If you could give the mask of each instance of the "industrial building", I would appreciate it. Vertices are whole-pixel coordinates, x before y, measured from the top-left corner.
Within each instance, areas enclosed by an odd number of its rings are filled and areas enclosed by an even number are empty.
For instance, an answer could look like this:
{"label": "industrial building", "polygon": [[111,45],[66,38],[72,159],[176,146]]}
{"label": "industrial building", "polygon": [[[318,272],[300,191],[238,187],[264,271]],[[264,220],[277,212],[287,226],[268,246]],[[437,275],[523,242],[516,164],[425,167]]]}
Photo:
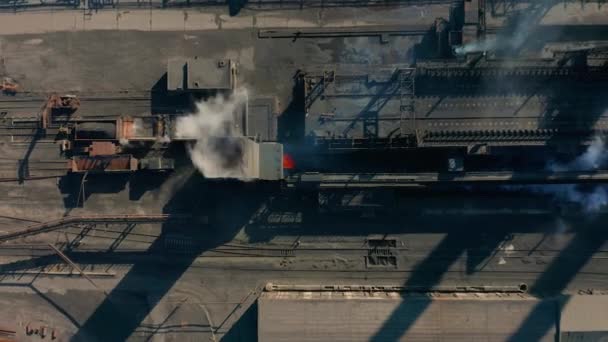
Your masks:
{"label": "industrial building", "polygon": [[598,0],[436,0],[130,1],[106,0],[62,1],[0,0],[0,291],[0,334],[1,341],[530,341],[603,341],[608,337],[607,272],[608,154],[605,141],[608,130],[608,5]]}

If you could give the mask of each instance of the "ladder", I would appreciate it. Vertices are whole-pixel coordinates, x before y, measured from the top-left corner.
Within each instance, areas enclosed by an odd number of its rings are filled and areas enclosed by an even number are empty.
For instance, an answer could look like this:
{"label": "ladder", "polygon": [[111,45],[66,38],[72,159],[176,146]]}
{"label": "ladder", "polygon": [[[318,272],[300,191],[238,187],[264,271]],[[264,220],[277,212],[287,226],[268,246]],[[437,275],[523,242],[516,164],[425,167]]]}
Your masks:
{"label": "ladder", "polygon": [[411,135],[417,136],[416,120],[414,104],[415,86],[415,68],[398,69],[399,94],[400,98],[400,107],[399,105],[400,116],[401,134],[402,136]]}

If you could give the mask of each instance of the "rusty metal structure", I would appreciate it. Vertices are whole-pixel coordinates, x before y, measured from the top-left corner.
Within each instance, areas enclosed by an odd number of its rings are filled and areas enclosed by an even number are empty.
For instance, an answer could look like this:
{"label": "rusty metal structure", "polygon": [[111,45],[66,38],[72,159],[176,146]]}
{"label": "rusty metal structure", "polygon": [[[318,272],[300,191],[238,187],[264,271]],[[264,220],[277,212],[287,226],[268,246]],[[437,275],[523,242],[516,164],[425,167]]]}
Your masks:
{"label": "rusty metal structure", "polygon": [[[604,300],[581,300],[575,296],[606,296],[608,165],[605,140],[608,130],[608,18],[608,6],[596,1],[566,1],[542,0],[284,0],[236,1],[129,0],[53,1],[0,0],[1,26],[11,33],[0,35],[0,111],[1,246],[3,289],[0,302],[18,310],[4,312],[0,340],[184,340],[239,341],[260,340],[457,340],[566,341],[600,336],[606,332]],[[13,26],[24,18],[41,20],[22,28]],[[582,320],[581,312],[598,316]]]}
{"label": "rusty metal structure", "polygon": [[43,107],[41,117],[41,123],[42,129],[48,129],[53,119],[53,115],[64,114],[70,115],[76,111],[77,111],[80,106],[80,101],[77,96],[73,95],[64,95],[52,94],[48,96],[48,97]]}
{"label": "rusty metal structure", "polygon": [[[412,172],[395,172],[390,169],[398,165],[407,171],[422,165],[418,159],[408,162],[411,156],[418,154],[432,161],[418,172],[457,172],[461,181],[478,181],[481,175],[492,181],[504,180],[503,170],[494,170],[484,160],[494,158],[509,158],[525,149],[545,159],[547,153],[558,155],[567,150],[578,153],[596,137],[608,134],[606,117],[600,111],[605,102],[602,90],[608,82],[608,73],[602,65],[602,46],[564,51],[558,49],[549,59],[514,59],[508,67],[497,56],[477,53],[460,56],[453,55],[454,47],[463,42],[444,20],[437,20],[431,34],[434,42],[431,55],[444,58],[420,60],[413,64],[396,64],[376,66],[339,64],[299,71],[298,79],[304,110],[303,140],[296,142],[278,142],[273,99],[250,99],[233,113],[233,128],[242,139],[240,148],[245,154],[243,161],[252,179],[287,180],[289,184],[327,179],[332,186],[350,179],[359,184],[387,184],[364,181],[364,174],[373,173],[391,184],[422,183],[442,177],[425,177],[423,173],[411,178]],[[181,115],[167,114],[92,118],[77,114],[82,102],[76,96],[52,94],[45,102],[38,127],[48,137],[55,137],[67,159],[66,171],[77,174],[100,173],[133,173],[141,170],[172,171],[177,157],[168,153],[174,145],[193,144],[199,138],[181,136],[174,130]],[[237,83],[238,67],[233,61],[192,58],[168,61],[167,93],[171,96],[205,96],[210,93],[232,94]],[[598,176],[588,178],[584,174],[554,175],[533,167],[520,169],[515,164],[510,172],[527,176],[507,177],[513,182],[549,179],[556,181],[599,181]],[[356,153],[362,162],[351,164],[339,162],[351,158]],[[532,153],[527,164],[538,165]],[[381,153],[386,155],[382,161],[372,160]]]}
{"label": "rusty metal structure", "polygon": [[[608,120],[601,109],[606,105],[602,90],[608,83],[606,44],[598,41],[550,44],[541,56],[511,55],[491,44],[495,32],[486,23],[486,0],[449,3],[449,16],[435,18],[431,26],[419,24],[376,28],[302,28],[260,29],[257,39],[289,39],[378,37],[382,45],[396,37],[421,37],[421,42],[415,46],[411,63],[359,64],[325,64],[297,71],[294,95],[301,100],[302,126],[288,128],[303,139],[282,139],[278,127],[277,100],[272,98],[250,98],[234,111],[231,124],[238,139],[218,137],[234,144],[243,155],[241,162],[249,178],[295,183],[331,179],[331,184],[361,179],[360,184],[377,184],[363,181],[366,174],[395,183],[439,181],[445,171],[451,180],[479,180],[481,174],[494,181],[504,179],[504,172],[526,176],[510,177],[511,181],[552,179],[559,182],[565,180],[595,181],[601,178],[582,175],[554,175],[538,166],[549,156],[558,158],[577,155],[597,137],[607,135]],[[103,173],[168,172],[181,162],[175,146],[193,146],[200,137],[180,135],[174,130],[185,108],[212,96],[231,96],[239,86],[239,66],[234,60],[193,56],[168,58],[166,72],[166,84],[162,90],[171,106],[145,114],[113,116],[92,116],[79,112],[83,100],[72,94],[52,94],[47,97],[38,122],[20,122],[9,129],[15,136],[33,134],[36,139],[54,139],[67,160],[65,171],[75,174]],[[522,4],[531,8],[527,20],[537,22],[548,10],[547,4]],[[506,169],[492,167],[518,155],[525,155],[524,159]],[[515,7],[490,2],[491,13]],[[14,92],[19,86],[5,77],[4,91]],[[490,42],[483,48],[477,46],[486,40]]]}
{"label": "rusty metal structure", "polygon": [[20,88],[18,84],[13,80],[10,78],[6,77],[5,76],[0,84],[0,92],[4,94],[10,95],[14,95],[18,92]]}
{"label": "rusty metal structure", "polygon": [[72,216],[50,221],[31,225],[27,228],[13,233],[5,234],[0,237],[0,242],[4,242],[15,239],[29,236],[44,233],[63,228],[70,225],[77,224],[106,223],[129,223],[164,222],[170,220],[182,220],[188,218],[184,216],[163,214],[157,215],[101,215],[79,216]]}
{"label": "rusty metal structure", "polygon": [[[397,148],[448,147],[479,151],[502,146],[540,146],[570,142],[578,140],[587,141],[593,136],[605,134],[605,118],[597,113],[604,101],[602,89],[608,81],[608,74],[603,67],[590,67],[583,70],[573,67],[520,65],[508,68],[498,66],[497,62],[489,61],[478,67],[472,68],[457,63],[433,64],[419,63],[414,69],[399,65],[382,67],[336,66],[333,70],[303,75],[306,104],[306,134],[313,144],[332,149]],[[580,104],[591,103],[592,109]]]}

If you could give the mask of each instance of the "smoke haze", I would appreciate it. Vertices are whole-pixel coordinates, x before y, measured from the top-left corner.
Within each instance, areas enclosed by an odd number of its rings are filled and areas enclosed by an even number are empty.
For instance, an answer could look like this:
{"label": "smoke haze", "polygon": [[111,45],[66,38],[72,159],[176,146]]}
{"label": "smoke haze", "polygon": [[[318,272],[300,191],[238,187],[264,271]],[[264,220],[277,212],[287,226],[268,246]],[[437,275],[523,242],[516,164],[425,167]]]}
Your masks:
{"label": "smoke haze", "polygon": [[514,21],[510,26],[511,28],[498,33],[495,37],[469,43],[461,46],[454,49],[454,53],[458,55],[464,55],[468,53],[502,50],[511,52],[515,52],[522,48],[531,34],[547,12],[554,4],[556,0],[544,0],[533,6],[521,11],[521,14],[514,17]]}
{"label": "smoke haze", "polygon": [[[590,212],[597,211],[608,204],[608,192],[604,186],[594,186],[590,188],[581,188],[581,186],[574,184],[562,185],[544,186],[543,190],[559,199],[573,202],[580,203],[585,211]],[[595,171],[605,166],[608,159],[608,154],[605,143],[602,137],[596,135],[591,144],[583,154],[567,164],[563,164],[552,162],[548,164],[547,169],[554,172],[583,171]]]}
{"label": "smoke haze", "polygon": [[[552,185],[524,186],[508,187],[507,190],[525,191],[537,194],[543,194],[552,196],[556,201],[561,202],[578,203],[585,212],[591,213],[599,210],[608,205],[608,189],[604,186],[583,186],[576,184],[554,184]],[[604,140],[597,135],[585,152],[569,163],[550,162],[547,166],[547,170],[552,172],[585,171],[595,171],[605,166],[608,159],[608,152]]]}
{"label": "smoke haze", "polygon": [[574,160],[566,164],[551,162],[548,164],[547,169],[554,172],[577,171],[591,171],[596,170],[605,165],[608,158],[608,153],[605,148],[605,143],[602,137],[596,136],[585,152]]}
{"label": "smoke haze", "polygon": [[[490,37],[463,45],[454,49],[454,54],[463,55],[469,53],[491,51],[503,51],[509,53],[518,53],[524,47],[547,12],[556,4],[556,0],[540,0],[535,4],[522,10],[513,19],[506,29],[502,30],[494,37]],[[603,186],[571,184],[557,184],[553,185],[521,186],[509,186],[504,189],[511,191],[522,191],[537,194],[549,195],[559,202],[577,203],[581,205],[582,209],[587,212],[594,212],[608,205],[608,188]],[[564,163],[553,161],[547,163],[546,170],[552,172],[596,171],[606,166],[608,159],[605,142],[601,137],[596,136],[585,152],[570,162]],[[546,42],[550,37],[543,36],[539,38]],[[516,89],[518,85],[514,84],[511,88]]]}
{"label": "smoke haze", "polygon": [[192,114],[178,118],[176,125],[176,137],[182,139],[192,139],[192,143],[187,144],[188,152],[193,163],[200,172],[207,178],[244,178],[243,161],[243,152],[239,137],[242,135],[235,127],[235,114],[247,104],[247,91],[243,89],[237,89],[230,97],[219,95],[196,104],[196,111]]}

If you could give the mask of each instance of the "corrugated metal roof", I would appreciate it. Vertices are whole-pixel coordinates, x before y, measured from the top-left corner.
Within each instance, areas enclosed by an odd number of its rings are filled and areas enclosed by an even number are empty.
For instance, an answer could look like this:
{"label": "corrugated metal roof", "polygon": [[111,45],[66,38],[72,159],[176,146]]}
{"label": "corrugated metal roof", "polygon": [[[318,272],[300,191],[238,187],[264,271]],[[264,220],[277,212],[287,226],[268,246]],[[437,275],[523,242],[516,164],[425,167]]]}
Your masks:
{"label": "corrugated metal roof", "polygon": [[608,332],[608,295],[576,295],[568,298],[564,303],[561,314],[560,328],[562,332],[582,332],[586,331],[593,332]]}
{"label": "corrugated metal roof", "polygon": [[[398,340],[417,341],[505,341],[517,331],[533,309],[537,313],[532,317],[538,324],[525,325],[533,327],[552,326],[548,331],[541,333],[542,341],[555,341],[557,306],[554,301],[541,301],[520,296],[476,299],[472,298],[437,298],[418,296],[405,296],[382,294],[378,296],[367,294],[363,295],[339,293],[321,295],[308,292],[294,293],[268,292],[261,296],[258,305],[258,341],[368,341],[373,338],[390,341]],[[415,320],[403,334],[405,322]],[[390,317],[391,324],[385,324]]]}

